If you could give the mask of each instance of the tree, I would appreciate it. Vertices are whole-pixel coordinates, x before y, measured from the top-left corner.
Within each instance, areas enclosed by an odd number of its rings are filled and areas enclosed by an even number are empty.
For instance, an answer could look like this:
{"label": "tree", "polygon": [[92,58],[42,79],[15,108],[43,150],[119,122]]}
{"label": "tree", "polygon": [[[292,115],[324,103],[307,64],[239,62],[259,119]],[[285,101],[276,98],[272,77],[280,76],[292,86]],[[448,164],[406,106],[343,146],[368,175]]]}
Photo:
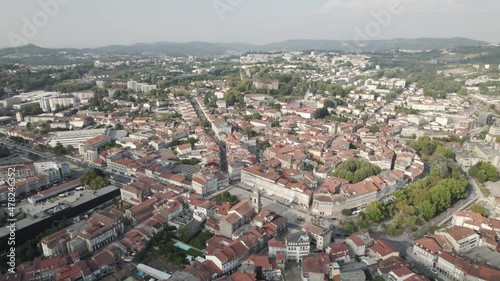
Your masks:
{"label": "tree", "polygon": [[370,131],[370,132],[375,133],[380,132],[380,128],[375,124],[372,125],[367,127]]}
{"label": "tree", "polygon": [[336,169],[333,173],[333,176],[349,180],[350,182],[355,183],[359,182],[369,177],[374,175],[378,175],[381,171],[380,167],[377,166],[365,161],[356,159],[354,160],[348,160],[341,163]]}
{"label": "tree", "polygon": [[204,119],[200,121],[199,126],[203,127],[205,128],[210,127],[210,122],[206,119]]}
{"label": "tree", "polygon": [[281,111],[281,105],[278,103],[274,103],[271,107],[274,109],[279,111],[280,109]]}
{"label": "tree", "polygon": [[357,229],[355,224],[354,221],[350,221],[352,220],[345,222],[342,227],[342,230],[348,233],[349,234],[355,233]]}
{"label": "tree", "polygon": [[402,232],[398,229],[392,224],[391,224],[388,229],[387,232],[388,235],[393,236],[399,236],[401,233]]}
{"label": "tree", "polygon": [[428,221],[432,218],[434,217],[436,210],[435,206],[429,201],[431,200],[425,200],[417,207],[422,218]]}
{"label": "tree", "polygon": [[494,182],[499,180],[499,175],[498,171],[495,166],[492,165],[486,162],[478,162],[478,163],[472,166],[469,170],[469,172],[470,176],[476,179],[480,182],[483,182],[490,181]]}
{"label": "tree", "polygon": [[31,160],[36,161],[40,160],[41,159],[40,155],[33,153],[29,152],[31,153],[28,153],[28,156]]}
{"label": "tree", "polygon": [[109,181],[105,178],[100,176],[98,176],[91,181],[90,186],[92,190],[97,190],[105,187],[109,185]]}
{"label": "tree", "polygon": [[441,155],[447,158],[451,158],[450,159],[454,158],[455,154],[451,149],[447,148],[446,147],[442,145],[438,145],[435,150],[434,155]]}
{"label": "tree", "polygon": [[350,209],[344,209],[343,208],[342,213],[344,216],[348,216],[352,215],[352,210]]}
{"label": "tree", "polygon": [[366,216],[367,219],[371,221],[376,223],[380,222],[386,218],[387,210],[384,202],[379,200],[380,201],[375,201],[368,204],[364,212]]}
{"label": "tree", "polygon": [[315,112],[313,117],[316,119],[322,119],[330,115],[330,114],[327,107],[322,107],[324,108],[317,109]]}
{"label": "tree", "polygon": [[10,151],[6,146],[0,145],[0,158],[2,158],[10,156],[11,152]]}
{"label": "tree", "polygon": [[324,102],[324,107],[329,108],[335,108],[336,106],[336,102],[330,99],[326,99]]}
{"label": "tree", "polygon": [[120,123],[116,123],[114,127],[115,130],[123,130],[124,128],[122,124]]}
{"label": "tree", "polygon": [[488,213],[484,206],[477,204],[473,204],[472,206],[471,204],[470,210],[476,213],[480,214],[484,217],[487,217],[488,215]]}
{"label": "tree", "polygon": [[178,235],[179,235],[179,239],[183,242],[186,242],[186,244],[189,240],[189,234],[187,230],[183,228],[181,230],[180,228]]}
{"label": "tree", "polygon": [[199,140],[195,138],[190,137],[188,138],[187,139],[185,143],[188,143],[192,145],[197,144],[195,143],[199,142]]}
{"label": "tree", "polygon": [[93,190],[97,190],[100,189],[109,185],[109,180],[105,178],[103,172],[97,169],[93,169],[85,172],[83,176],[80,179],[80,183],[85,186],[89,186],[88,187]]}
{"label": "tree", "polygon": [[55,147],[52,150],[53,153],[57,155],[65,155],[67,152],[65,147],[59,142],[57,142]]}
{"label": "tree", "polygon": [[73,153],[75,149],[72,145],[68,145],[67,144],[66,149],[67,154],[73,154]]}
{"label": "tree", "polygon": [[250,138],[254,137],[258,135],[259,134],[252,129],[250,128],[246,128],[243,130],[243,134],[249,137]]}
{"label": "tree", "polygon": [[269,147],[272,145],[270,144],[269,140],[264,140],[266,141],[258,142],[257,146],[260,151],[264,151]]}

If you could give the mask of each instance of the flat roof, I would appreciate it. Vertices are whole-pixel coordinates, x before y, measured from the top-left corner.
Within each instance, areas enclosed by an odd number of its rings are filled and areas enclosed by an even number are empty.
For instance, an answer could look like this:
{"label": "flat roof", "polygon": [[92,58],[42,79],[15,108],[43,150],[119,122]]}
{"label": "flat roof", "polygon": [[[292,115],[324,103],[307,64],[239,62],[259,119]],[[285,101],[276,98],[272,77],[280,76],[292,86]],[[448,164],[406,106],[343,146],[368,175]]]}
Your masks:
{"label": "flat roof", "polygon": [[486,246],[479,246],[481,247],[476,247],[467,252],[463,253],[463,255],[475,261],[478,260],[484,261],[489,265],[496,268],[500,268],[500,253],[494,250],[492,250]]}

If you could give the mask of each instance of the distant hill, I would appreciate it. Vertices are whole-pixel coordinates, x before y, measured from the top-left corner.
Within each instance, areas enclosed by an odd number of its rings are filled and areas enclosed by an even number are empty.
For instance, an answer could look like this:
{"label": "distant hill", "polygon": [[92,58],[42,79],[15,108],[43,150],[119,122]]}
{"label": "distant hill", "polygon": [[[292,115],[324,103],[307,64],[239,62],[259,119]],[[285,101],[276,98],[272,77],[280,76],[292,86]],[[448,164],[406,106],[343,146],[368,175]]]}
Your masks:
{"label": "distant hill", "polygon": [[157,42],[155,43],[139,43],[131,45],[115,45],[98,48],[93,50],[93,52],[101,54],[142,54],[147,53],[160,54],[164,54],[172,56],[183,56],[187,55],[200,56],[222,55],[231,50],[228,47],[214,43],[200,42],[179,43],[167,42]]}
{"label": "distant hill", "polygon": [[8,48],[0,49],[0,57],[3,57],[11,55],[20,54],[42,55],[45,55],[50,54],[56,52],[54,49],[50,49],[44,48],[31,44],[15,48]]}
{"label": "distant hill", "polygon": [[487,42],[474,40],[463,38],[438,39],[430,38],[421,38],[419,39],[402,39],[382,40],[360,41],[319,40],[292,40],[260,46],[261,48],[266,49],[297,51],[302,50],[333,50],[356,51],[380,51],[393,49],[397,48],[402,49],[411,49],[418,50],[439,49],[452,48],[464,46],[479,46],[487,44]]}
{"label": "distant hill", "polygon": [[20,47],[0,49],[0,62],[12,63],[17,59],[32,56],[50,57],[54,59],[62,54],[76,55],[91,54],[101,55],[146,54],[163,54],[173,56],[184,56],[188,55],[199,56],[211,56],[232,54],[248,52],[298,51],[311,50],[334,51],[363,51],[363,52],[388,50],[397,48],[404,49],[425,50],[477,46],[482,46],[488,44],[487,42],[468,39],[466,38],[451,38],[447,39],[433,38],[420,38],[418,39],[405,39],[377,40],[356,42],[352,41],[330,40],[291,40],[263,45],[258,45],[239,43],[219,43],[197,42],[178,43],[170,42],[142,43],[130,45],[115,45],[91,49],[54,49],[44,48],[34,45],[28,45]]}

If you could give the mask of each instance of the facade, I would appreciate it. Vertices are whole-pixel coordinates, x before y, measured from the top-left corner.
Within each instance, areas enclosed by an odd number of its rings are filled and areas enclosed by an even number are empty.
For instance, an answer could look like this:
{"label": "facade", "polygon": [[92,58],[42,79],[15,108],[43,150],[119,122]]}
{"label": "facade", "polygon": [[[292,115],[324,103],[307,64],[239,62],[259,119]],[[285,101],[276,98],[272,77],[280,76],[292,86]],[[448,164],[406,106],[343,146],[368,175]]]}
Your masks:
{"label": "facade", "polygon": [[425,237],[414,241],[413,249],[413,253],[417,260],[424,265],[429,267],[434,268],[437,262],[439,253],[442,249],[436,240],[432,237]]}
{"label": "facade", "polygon": [[311,205],[313,191],[310,188],[306,186],[304,181],[298,181],[280,176],[274,173],[262,172],[256,167],[243,168],[241,175],[241,182],[266,194],[278,196],[289,202],[295,202],[301,205],[308,207]]}
{"label": "facade", "polygon": [[327,254],[323,252],[319,252],[321,253],[310,254],[303,257],[301,270],[302,280],[303,281],[331,280],[333,274],[333,270],[334,260]]}
{"label": "facade", "polygon": [[80,143],[79,148],[79,154],[82,155],[85,160],[89,162],[93,162],[97,160],[98,158],[98,152],[99,148],[100,148],[111,142],[111,138],[110,137],[105,135],[100,135],[102,136],[97,136],[87,140],[84,142]]}
{"label": "facade", "polygon": [[464,252],[479,246],[480,238],[478,234],[473,230],[465,227],[457,226],[454,226],[438,231],[435,233],[445,237],[450,243],[455,251],[460,252]]}
{"label": "facade", "polygon": [[335,260],[336,261],[348,262],[351,260],[352,256],[351,252],[348,245],[345,243],[338,243],[336,244],[332,244],[326,249],[326,253],[330,254]]}
{"label": "facade", "polygon": [[363,256],[366,255],[367,249],[369,246],[373,245],[374,241],[372,237],[366,232],[361,232],[353,234],[346,238],[346,243],[349,247],[353,255]]}
{"label": "facade", "polygon": [[49,181],[52,182],[60,181],[67,178],[71,177],[71,169],[68,163],[64,162],[52,161],[45,162],[37,162],[33,163],[34,169],[37,174],[44,174],[49,176]]}
{"label": "facade", "polygon": [[43,111],[46,112],[54,111],[58,106],[61,107],[66,107],[73,106],[77,104],[77,99],[75,96],[69,95],[63,95],[59,96],[46,98],[41,99],[39,103]]}
{"label": "facade", "polygon": [[48,143],[49,146],[54,147],[59,143],[66,147],[66,146],[71,145],[76,148],[79,147],[79,144],[95,137],[102,135],[109,135],[109,129],[91,129],[89,130],[66,131],[62,132],[55,132],[53,136]]}
{"label": "facade", "polygon": [[301,229],[304,231],[310,236],[311,240],[311,246],[317,250],[325,250],[330,244],[332,235],[332,231],[316,225],[311,224],[307,224]]}
{"label": "facade", "polygon": [[200,171],[194,174],[193,173],[193,178],[191,183],[192,185],[191,187],[194,192],[201,195],[206,196],[215,192],[218,191],[218,177],[209,171],[205,170],[206,171]]}
{"label": "facade", "polygon": [[444,275],[447,279],[456,280],[470,280],[479,281],[500,280],[500,271],[484,265],[478,265],[466,260],[461,257],[457,255],[445,252],[439,253],[436,268],[440,274]]}
{"label": "facade", "polygon": [[109,244],[123,234],[124,226],[123,222],[121,219],[111,216],[98,213],[94,213],[90,218],[85,221],[75,224],[43,238],[40,243],[44,256],[48,257],[63,254],[77,252],[81,255],[87,253],[95,252]]}
{"label": "facade", "polygon": [[286,251],[286,257],[287,261],[292,262],[302,262],[302,258],[310,253],[311,244],[309,235],[305,231],[301,231],[290,235],[286,237],[285,241]]}

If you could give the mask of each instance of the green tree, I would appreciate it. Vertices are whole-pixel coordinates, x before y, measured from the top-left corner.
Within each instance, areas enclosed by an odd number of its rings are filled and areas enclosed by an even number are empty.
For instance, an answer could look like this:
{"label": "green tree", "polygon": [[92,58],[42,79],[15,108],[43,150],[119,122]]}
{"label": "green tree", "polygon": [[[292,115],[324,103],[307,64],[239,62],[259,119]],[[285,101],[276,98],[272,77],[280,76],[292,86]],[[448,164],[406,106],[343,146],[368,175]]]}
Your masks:
{"label": "green tree", "polygon": [[109,185],[109,181],[106,178],[98,176],[92,180],[90,185],[92,190],[97,190],[105,187]]}
{"label": "green tree", "polygon": [[418,210],[421,217],[427,221],[433,218],[435,214],[436,210],[435,206],[432,204],[430,200],[425,200],[418,206]]}
{"label": "green tree", "polygon": [[317,109],[315,112],[313,117],[316,119],[322,119],[330,115],[330,114],[327,107],[322,107],[324,108]]}
{"label": "green tree", "polygon": [[75,149],[72,145],[67,145],[66,148],[66,152],[69,154],[73,154],[73,153]]}
{"label": "green tree", "polygon": [[388,235],[393,236],[397,236],[401,235],[401,231],[398,229],[392,224],[391,224],[388,229],[387,232]]}
{"label": "green tree", "polygon": [[495,166],[492,165],[486,162],[478,162],[478,163],[472,166],[469,170],[469,172],[470,176],[476,179],[480,182],[483,182],[490,181],[494,182],[499,180],[499,175],[498,171]]}
{"label": "green tree", "polygon": [[364,212],[368,220],[369,220],[376,223],[380,222],[386,218],[387,211],[385,203],[383,201],[379,200],[380,201],[375,201],[368,204]]}
{"label": "green tree", "polygon": [[189,240],[189,234],[186,229],[180,229],[178,235],[179,235],[179,239],[183,242],[187,243]]}
{"label": "green tree", "polygon": [[343,208],[342,213],[344,216],[348,216],[352,215],[352,210],[350,209],[344,209]]}
{"label": "green tree", "polygon": [[65,155],[67,152],[65,147],[59,142],[57,142],[55,147],[52,150],[53,153],[57,155]]}
{"label": "green tree", "polygon": [[122,124],[120,123],[116,123],[114,127],[115,130],[123,130],[124,128]]}
{"label": "green tree", "polygon": [[341,229],[349,234],[355,233],[357,230],[356,226],[354,222],[355,221],[348,221],[344,223]]}
{"label": "green tree", "polygon": [[381,171],[380,167],[377,166],[365,161],[356,159],[354,160],[348,160],[341,163],[336,169],[333,173],[333,176],[349,180],[350,182],[355,183],[359,182],[369,177],[374,175],[378,175]]}
{"label": "green tree", "polygon": [[477,204],[474,204],[470,206],[470,210],[476,213],[480,214],[485,217],[489,216],[488,215],[488,213],[485,207],[481,205]]}
{"label": "green tree", "polygon": [[324,102],[324,105],[323,106],[327,108],[335,108],[336,106],[336,102],[330,99],[326,99]]}
{"label": "green tree", "polygon": [[200,126],[206,128],[211,126],[209,121],[205,119],[202,119],[199,124]]}
{"label": "green tree", "polygon": [[442,145],[438,145],[435,150],[434,155],[441,155],[447,158],[454,158],[455,154],[451,149],[447,148],[446,147]]}
{"label": "green tree", "polygon": [[367,127],[370,131],[370,132],[375,133],[380,132],[380,128],[375,124],[372,125]]}
{"label": "green tree", "polygon": [[2,145],[0,145],[0,158],[4,158],[5,157],[10,156],[11,152],[10,151],[6,146]]}

